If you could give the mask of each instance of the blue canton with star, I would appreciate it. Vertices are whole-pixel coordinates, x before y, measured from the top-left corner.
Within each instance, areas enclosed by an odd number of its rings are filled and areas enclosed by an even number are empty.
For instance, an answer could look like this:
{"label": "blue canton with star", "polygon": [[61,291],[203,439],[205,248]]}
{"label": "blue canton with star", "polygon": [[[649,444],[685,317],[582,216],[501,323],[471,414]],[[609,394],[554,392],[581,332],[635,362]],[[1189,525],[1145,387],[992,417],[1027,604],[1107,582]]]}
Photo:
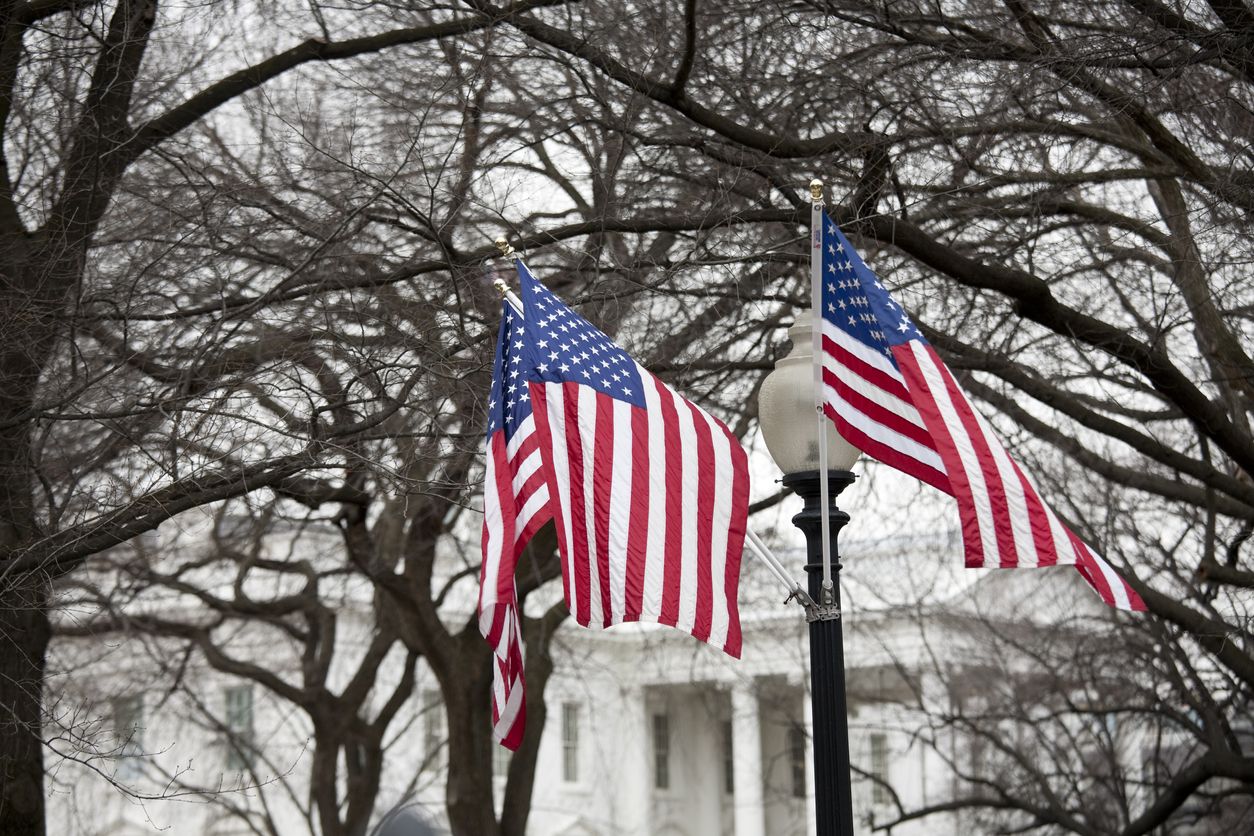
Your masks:
{"label": "blue canton with star", "polygon": [[913,340],[923,340],[922,335],[904,311],[891,297],[875,275],[863,261],[837,226],[824,211],[823,216],[822,247],[823,288],[821,294],[824,318],[894,364],[891,347]]}
{"label": "blue canton with star", "polygon": [[569,308],[534,277],[522,262],[517,261],[523,306],[527,316],[525,329],[530,338],[521,340],[530,359],[522,362],[530,367],[532,380],[548,382],[572,382],[591,387],[598,392],[643,408],[645,404],[643,384],[635,364],[627,353],[593,325]]}
{"label": "blue canton with star", "polygon": [[507,443],[526,418],[532,414],[529,390],[527,384],[528,371],[524,365],[527,361],[523,351],[525,336],[521,317],[508,302],[503,300],[501,321],[494,361],[492,384],[488,406],[488,427],[487,434],[489,438],[503,426]]}

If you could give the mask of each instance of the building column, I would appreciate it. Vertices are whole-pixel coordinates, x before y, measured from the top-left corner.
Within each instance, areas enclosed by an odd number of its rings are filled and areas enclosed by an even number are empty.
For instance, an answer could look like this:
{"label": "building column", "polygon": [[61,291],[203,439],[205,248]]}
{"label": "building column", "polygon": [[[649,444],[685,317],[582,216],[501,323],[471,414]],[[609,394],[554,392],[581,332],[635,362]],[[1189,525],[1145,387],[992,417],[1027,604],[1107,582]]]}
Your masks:
{"label": "building column", "polygon": [[805,691],[801,696],[801,717],[805,717],[805,836],[816,836],[819,830],[814,803],[814,712],[810,710],[810,691]]}
{"label": "building column", "polygon": [[815,836],[819,829],[815,814],[814,795],[815,791],[814,780],[814,712],[810,710],[810,689],[801,685],[801,716],[803,720],[805,731],[805,836]]}
{"label": "building column", "polygon": [[765,804],[761,749],[760,709],[757,695],[751,679],[749,683],[736,683],[731,693],[734,800],[734,836],[765,836]]}
{"label": "building column", "polygon": [[612,772],[614,784],[616,788],[613,818],[617,825],[615,832],[630,836],[650,836],[652,829],[653,792],[652,788],[651,731],[647,687],[634,687],[622,692],[622,710],[619,720],[614,724],[616,732],[622,735],[622,760]]}

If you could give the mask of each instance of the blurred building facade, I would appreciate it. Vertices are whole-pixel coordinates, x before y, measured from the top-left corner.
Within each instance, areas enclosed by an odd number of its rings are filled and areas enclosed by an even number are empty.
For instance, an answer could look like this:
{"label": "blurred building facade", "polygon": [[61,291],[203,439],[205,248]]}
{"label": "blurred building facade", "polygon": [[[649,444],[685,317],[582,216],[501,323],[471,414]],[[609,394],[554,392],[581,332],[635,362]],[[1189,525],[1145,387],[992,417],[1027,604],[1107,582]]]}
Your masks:
{"label": "blurred building facade", "polygon": [[[676,631],[649,625],[625,625],[602,633],[564,625],[555,640],[556,669],[545,694],[548,716],[540,749],[528,832],[540,836],[802,836],[813,833],[808,634],[801,610],[765,585],[742,613],[743,658],[735,661]],[[299,714],[256,685],[174,657],[154,671],[161,650],[105,640],[77,641],[74,649],[96,692],[64,693],[55,705],[103,718],[94,731],[118,744],[90,761],[55,764],[49,782],[50,831],[75,836],[131,836],[159,832],[230,836],[258,832],[247,823],[260,821],[282,834],[317,832],[308,797],[309,730]],[[956,600],[978,595],[1014,610],[1015,593],[999,588],[999,572],[984,576],[974,590],[956,591],[942,575],[934,575],[902,603],[885,601],[875,589],[905,584],[911,558],[894,548],[891,555],[865,554],[856,583],[845,582],[847,683],[855,816],[860,833],[893,818],[899,810],[943,803],[957,792],[954,764],[976,755],[956,733],[943,745],[918,705],[943,706],[961,697],[935,671],[969,660],[973,631]],[[428,670],[418,670],[418,687],[397,721],[377,817],[404,806],[409,812],[391,818],[387,833],[441,831],[447,752],[440,692]],[[940,814],[895,826],[895,836],[971,833],[960,814]],[[236,646],[277,672],[302,662],[241,633]],[[500,748],[495,765],[499,808],[510,753]],[[385,658],[381,682],[402,676],[403,655]],[[1087,594],[1070,576],[1050,575],[1071,596]],[[362,641],[346,627],[342,642]]]}

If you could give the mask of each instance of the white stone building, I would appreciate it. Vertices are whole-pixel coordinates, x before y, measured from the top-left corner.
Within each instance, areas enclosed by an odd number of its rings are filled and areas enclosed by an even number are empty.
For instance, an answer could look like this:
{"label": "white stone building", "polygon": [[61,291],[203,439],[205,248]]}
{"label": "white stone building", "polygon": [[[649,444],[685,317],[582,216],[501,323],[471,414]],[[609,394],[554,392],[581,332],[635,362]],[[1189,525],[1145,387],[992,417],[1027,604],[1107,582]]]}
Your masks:
{"label": "white stone building", "polygon": [[[798,836],[813,833],[807,629],[799,608],[782,606],[776,588],[759,586],[752,570],[742,613],[744,658],[735,661],[674,630],[632,624],[601,633],[566,625],[557,636],[557,669],[546,691],[549,714],[539,755],[529,832],[541,836]],[[117,736],[120,746],[84,764],[50,758],[50,832],[74,836],[127,836],[160,833],[250,834],[241,811],[267,816],[280,833],[310,833],[306,777],[309,733],[300,716],[250,682],[231,679],[189,660],[167,659],[161,671],[152,668],[161,650],[98,642],[76,644],[78,690],[53,704],[70,713],[91,705],[103,724],[94,731]],[[945,540],[922,549],[882,543],[850,560],[843,580],[852,761],[864,777],[855,776],[854,801],[859,833],[889,815],[894,794],[906,807],[943,801],[953,793],[954,777],[939,749],[915,738],[924,719],[905,707],[919,695],[940,702],[952,697],[928,671],[939,651],[961,661],[970,651],[973,636],[962,624],[974,600],[1015,611],[1008,573],[968,574],[948,570],[957,563],[955,545]],[[443,807],[443,712],[431,676],[420,669],[418,686],[398,722],[378,815],[407,798],[439,817]],[[1081,581],[1063,569],[1038,573],[1030,583],[1058,589],[1065,607],[1094,605]],[[895,835],[967,833],[958,817],[933,817],[893,829]],[[238,642],[277,671],[300,662],[280,655],[240,634]],[[252,741],[260,755],[251,763],[225,741],[230,732]],[[383,679],[400,677],[401,656],[388,656]],[[125,784],[152,801],[117,791],[106,778]],[[901,600],[884,601],[883,589],[895,589]],[[183,677],[177,691],[167,685],[171,676]],[[950,754],[960,758],[961,741],[953,741]],[[502,748],[497,771],[503,775],[506,753]]]}

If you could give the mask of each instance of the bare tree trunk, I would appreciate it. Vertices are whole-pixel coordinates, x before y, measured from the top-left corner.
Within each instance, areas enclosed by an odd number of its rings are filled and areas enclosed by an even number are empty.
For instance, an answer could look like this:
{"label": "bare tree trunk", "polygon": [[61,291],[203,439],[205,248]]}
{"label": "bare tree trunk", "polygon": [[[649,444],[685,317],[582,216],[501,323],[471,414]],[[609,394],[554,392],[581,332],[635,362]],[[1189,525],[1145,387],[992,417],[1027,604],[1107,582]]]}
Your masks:
{"label": "bare tree trunk", "polygon": [[48,591],[46,582],[35,578],[23,583],[6,585],[0,592],[0,635],[4,644],[0,648],[0,831],[7,836],[42,836],[44,832],[43,764],[41,738],[42,703],[41,696],[50,631],[46,608]]}
{"label": "bare tree trunk", "polygon": [[520,836],[525,832],[530,809],[539,745],[547,718],[544,693],[553,669],[550,647],[554,630],[568,616],[564,604],[555,605],[540,619],[525,618],[527,703],[526,728],[522,744],[511,758],[499,823],[495,813],[493,769],[493,750],[497,745],[491,738],[491,698],[492,685],[491,652],[480,635],[470,630],[457,636],[459,662],[440,676],[446,700],[449,757],[446,790],[447,813],[454,836]]}
{"label": "bare tree trunk", "polygon": [[480,636],[463,633],[459,638],[462,662],[441,673],[442,693],[459,697],[446,700],[448,732],[448,764],[446,790],[447,813],[453,836],[497,836],[500,832],[494,808],[491,747],[496,745],[491,738],[491,711],[490,698],[492,687],[491,652]]}
{"label": "bare tree trunk", "polygon": [[526,644],[526,672],[528,693],[531,697],[528,705],[527,724],[521,745],[510,761],[508,781],[502,805],[501,824],[501,836],[524,836],[527,831],[527,822],[531,809],[540,741],[547,721],[546,687],[554,669],[551,652],[553,636],[558,626],[570,615],[563,602],[554,605],[540,618],[524,618],[523,627]]}
{"label": "bare tree trunk", "polygon": [[[44,833],[43,763],[41,737],[43,680],[50,629],[47,613],[48,579],[42,573],[0,574],[0,831],[7,836],[27,836]],[[0,254],[0,274],[7,284],[0,299],[0,415],[0,547],[11,547],[36,535],[30,455],[31,413],[42,368],[52,341],[50,306],[45,302],[42,274],[27,267],[24,237],[19,226],[6,229]]]}

